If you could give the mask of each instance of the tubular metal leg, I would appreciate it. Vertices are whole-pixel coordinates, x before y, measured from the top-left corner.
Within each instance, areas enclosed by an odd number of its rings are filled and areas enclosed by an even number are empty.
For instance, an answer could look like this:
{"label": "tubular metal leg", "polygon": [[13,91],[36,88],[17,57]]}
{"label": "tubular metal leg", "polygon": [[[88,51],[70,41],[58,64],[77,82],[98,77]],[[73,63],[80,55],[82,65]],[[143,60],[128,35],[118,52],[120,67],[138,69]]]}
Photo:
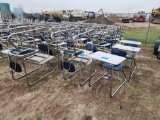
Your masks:
{"label": "tubular metal leg", "polygon": [[[28,77],[29,73],[28,75],[27,73],[24,61],[22,61],[22,65],[23,63],[25,73],[26,81],[28,85],[28,86],[32,86],[44,78],[47,77],[47,76],[55,71],[55,69],[53,69],[53,70],[42,77],[38,79],[31,83],[29,82]],[[51,66],[53,67],[52,64]]]}
{"label": "tubular metal leg", "polygon": [[67,76],[65,74],[66,71],[69,71],[67,70],[63,70],[63,78],[66,80],[67,79],[76,73],[80,70],[80,68],[78,69],[74,72]]}
{"label": "tubular metal leg", "polygon": [[22,59],[22,63],[24,70],[25,74],[19,77],[15,78],[14,73],[13,69],[12,71],[11,69],[11,73],[13,80],[18,80],[26,76],[27,75],[31,74],[32,73],[37,70],[39,70],[42,66],[41,65],[37,68],[27,73],[27,70],[25,73],[26,68],[23,60]]}
{"label": "tubular metal leg", "polygon": [[114,97],[112,95],[112,86],[113,82],[112,84],[113,76],[113,71],[114,65],[112,65],[111,75],[110,86],[110,98]]}
{"label": "tubular metal leg", "polygon": [[123,70],[122,71],[123,74],[125,78],[123,82],[121,84],[115,91],[115,93],[114,91],[112,95],[112,87],[113,83],[112,85],[113,79],[112,80],[113,76],[113,69],[114,65],[112,65],[111,79],[110,84],[110,98],[111,98],[118,92],[120,88],[124,85],[124,93],[126,93],[126,84],[125,86],[126,80],[127,82],[126,76]]}
{"label": "tubular metal leg", "polygon": [[91,83],[92,78],[93,76],[97,71],[96,72],[94,61],[93,63],[93,67],[95,71],[93,74],[91,74],[89,78],[90,78],[89,81],[89,87],[90,87],[96,83],[102,78],[108,74],[108,71],[106,72],[101,76],[93,82]]}
{"label": "tubular metal leg", "polygon": [[[56,70],[54,69],[50,72],[45,75],[39,79],[34,81],[33,83],[30,83],[28,79],[28,75],[34,72],[35,71],[39,70],[42,66],[43,65],[39,65],[39,67],[27,73],[26,67],[24,61],[22,57],[22,63],[24,70],[24,75],[23,75],[19,77],[15,78],[13,69],[11,72],[11,73],[13,80],[18,80],[24,77],[25,77],[27,82],[28,86],[32,86],[33,85],[44,78],[45,77],[54,72]],[[9,61],[11,61],[10,56],[9,57]]]}
{"label": "tubular metal leg", "polygon": [[[96,73],[96,69],[94,69],[94,72],[86,79],[82,82],[82,70],[85,66],[83,68],[82,64],[83,64],[81,61],[80,68],[80,77],[79,82],[80,86],[82,86],[89,81],[90,82],[91,77]],[[92,68],[89,70],[92,71]],[[86,65],[86,67],[87,67],[87,66]]]}
{"label": "tubular metal leg", "polygon": [[132,55],[133,57],[131,63],[131,69],[128,82],[130,82],[133,75],[136,69],[136,65],[135,54],[137,53],[133,52]]}

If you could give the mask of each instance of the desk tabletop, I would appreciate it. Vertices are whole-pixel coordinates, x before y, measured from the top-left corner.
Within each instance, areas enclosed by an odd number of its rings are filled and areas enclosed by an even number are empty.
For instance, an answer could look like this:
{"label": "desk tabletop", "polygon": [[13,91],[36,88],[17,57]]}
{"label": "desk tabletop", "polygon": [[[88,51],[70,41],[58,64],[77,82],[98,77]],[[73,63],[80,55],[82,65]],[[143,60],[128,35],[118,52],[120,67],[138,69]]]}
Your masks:
{"label": "desk tabletop", "polygon": [[98,60],[109,63],[115,65],[117,65],[123,62],[126,58],[124,57],[119,56],[108,53],[103,52],[99,51],[88,55],[87,56],[92,58]]}
{"label": "desk tabletop", "polygon": [[117,44],[111,47],[114,48],[130,51],[137,52],[139,52],[141,48],[137,47],[125,46],[126,45]]}
{"label": "desk tabletop", "polygon": [[141,42],[134,41],[126,40],[121,40],[118,42],[125,43],[133,44],[137,45],[141,45]]}

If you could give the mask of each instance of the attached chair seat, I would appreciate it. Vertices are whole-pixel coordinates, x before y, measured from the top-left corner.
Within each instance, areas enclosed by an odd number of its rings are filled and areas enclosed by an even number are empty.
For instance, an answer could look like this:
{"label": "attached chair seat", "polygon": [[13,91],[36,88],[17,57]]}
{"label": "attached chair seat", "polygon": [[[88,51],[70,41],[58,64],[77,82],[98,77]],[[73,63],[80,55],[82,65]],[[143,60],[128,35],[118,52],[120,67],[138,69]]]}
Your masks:
{"label": "attached chair seat", "polygon": [[127,54],[126,57],[128,59],[133,59],[133,55],[131,55]]}
{"label": "attached chair seat", "polygon": [[35,51],[35,49],[27,49],[23,51],[13,49],[12,51],[11,49],[11,53],[14,54],[21,55],[25,55],[31,53]]}
{"label": "attached chair seat", "polygon": [[24,42],[28,43],[33,43],[35,41],[33,39],[29,39]]}
{"label": "attached chair seat", "polygon": [[68,55],[72,55],[77,57],[79,55],[83,53],[83,51],[77,51],[76,53],[73,51],[64,51],[63,53]]}
{"label": "attached chair seat", "polygon": [[[116,71],[120,71],[122,69],[122,65],[114,65],[114,66],[113,70]],[[104,67],[108,69],[112,69],[112,64],[106,63],[102,64],[102,67]]]}

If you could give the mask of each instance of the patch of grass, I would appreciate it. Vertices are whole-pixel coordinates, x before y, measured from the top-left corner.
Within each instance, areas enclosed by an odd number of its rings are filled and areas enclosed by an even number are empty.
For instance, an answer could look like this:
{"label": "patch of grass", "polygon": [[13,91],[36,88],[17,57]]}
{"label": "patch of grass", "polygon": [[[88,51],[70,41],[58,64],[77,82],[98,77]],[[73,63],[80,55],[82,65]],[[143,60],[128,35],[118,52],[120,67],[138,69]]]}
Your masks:
{"label": "patch of grass", "polygon": [[[146,38],[147,28],[137,28],[131,29],[127,28],[123,31],[125,31],[125,35],[123,37],[124,39],[133,38],[135,38],[139,40],[137,41],[144,42],[145,38]],[[148,37],[146,42],[149,43],[155,43],[155,42],[158,38],[159,35],[160,37],[160,33],[159,30],[153,27],[152,26],[149,30]]]}
{"label": "patch of grass", "polygon": [[22,120],[22,118],[18,118],[17,120]]}
{"label": "patch of grass", "polygon": [[46,89],[47,93],[51,93],[55,92],[55,87],[51,87],[53,86],[49,87]]}
{"label": "patch of grass", "polygon": [[34,120],[42,120],[42,116],[38,114],[37,114]]}

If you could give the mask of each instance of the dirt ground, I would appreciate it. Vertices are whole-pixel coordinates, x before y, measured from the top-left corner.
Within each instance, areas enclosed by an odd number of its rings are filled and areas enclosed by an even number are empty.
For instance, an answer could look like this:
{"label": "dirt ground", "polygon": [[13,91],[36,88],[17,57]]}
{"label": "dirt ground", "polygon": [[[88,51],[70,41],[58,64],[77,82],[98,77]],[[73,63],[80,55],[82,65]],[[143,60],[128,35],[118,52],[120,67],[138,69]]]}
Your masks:
{"label": "dirt ground", "polygon": [[[78,81],[79,77],[78,73],[73,76],[69,79],[65,80],[63,78],[63,72],[57,68],[55,72],[47,77],[42,81],[38,83],[31,87],[27,86],[25,79],[23,79],[16,81],[12,80],[10,72],[8,67],[7,58],[0,59],[0,120],[160,120],[160,82],[159,84],[160,76],[160,62],[153,53],[153,45],[148,45],[142,44],[141,51],[137,54],[136,58],[137,62],[137,68],[134,74],[131,82],[126,83],[127,90],[126,94],[123,94],[123,88],[112,98],[109,97],[109,80],[105,79],[100,80],[97,84],[90,88],[88,85],[80,86]],[[128,76],[129,73],[129,69],[130,62],[128,59],[124,64],[124,70]],[[33,75],[30,75],[30,79],[33,79],[38,76],[44,74],[41,72],[37,72]],[[98,67],[99,70],[103,70],[97,74],[100,74],[105,70]],[[95,65],[98,66],[99,62]],[[140,24],[136,24],[137,27]],[[115,72],[115,76],[117,75]]]}

